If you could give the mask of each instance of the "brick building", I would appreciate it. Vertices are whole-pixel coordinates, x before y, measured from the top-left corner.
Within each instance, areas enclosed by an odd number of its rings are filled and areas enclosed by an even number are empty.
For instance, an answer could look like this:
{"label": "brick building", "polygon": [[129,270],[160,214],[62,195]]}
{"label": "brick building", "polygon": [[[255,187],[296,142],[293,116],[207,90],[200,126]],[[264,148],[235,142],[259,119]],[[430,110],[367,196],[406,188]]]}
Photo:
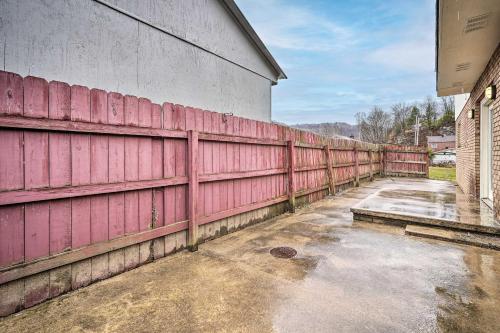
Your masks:
{"label": "brick building", "polygon": [[492,0],[467,1],[463,0],[456,1],[438,0],[436,18],[436,72],[438,96],[469,94],[464,106],[457,111],[456,128],[457,174],[457,183],[465,194],[482,200],[496,212],[496,216],[500,218],[500,98],[498,92],[500,84],[500,2]]}
{"label": "brick building", "polygon": [[455,148],[455,139],[456,139],[454,135],[447,136],[443,135],[439,135],[441,136],[427,136],[427,147],[431,149],[435,152]]}

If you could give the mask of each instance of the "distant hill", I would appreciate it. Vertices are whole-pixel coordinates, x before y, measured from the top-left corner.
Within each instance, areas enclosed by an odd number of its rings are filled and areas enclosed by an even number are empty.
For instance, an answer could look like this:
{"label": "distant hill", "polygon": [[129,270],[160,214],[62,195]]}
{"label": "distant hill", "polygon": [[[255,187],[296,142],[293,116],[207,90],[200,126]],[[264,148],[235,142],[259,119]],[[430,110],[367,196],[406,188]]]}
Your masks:
{"label": "distant hill", "polygon": [[358,126],[349,124],[344,122],[336,122],[334,123],[307,124],[300,124],[292,125],[290,126],[298,129],[310,131],[321,135],[328,136],[341,136],[358,138],[359,134]]}

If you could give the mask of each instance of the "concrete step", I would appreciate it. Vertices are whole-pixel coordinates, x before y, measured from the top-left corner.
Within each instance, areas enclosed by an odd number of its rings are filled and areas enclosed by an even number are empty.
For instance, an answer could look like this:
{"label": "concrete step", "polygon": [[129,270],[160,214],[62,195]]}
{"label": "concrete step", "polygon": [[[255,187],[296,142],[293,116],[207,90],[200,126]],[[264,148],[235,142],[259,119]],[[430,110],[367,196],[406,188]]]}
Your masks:
{"label": "concrete step", "polygon": [[405,234],[409,235],[440,240],[475,246],[497,250],[500,250],[500,237],[496,236],[483,234],[464,231],[460,231],[440,228],[436,227],[427,227],[415,225],[407,225],[405,229]]}
{"label": "concrete step", "polygon": [[354,220],[386,224],[390,224],[404,227],[407,225],[416,225],[446,228],[457,231],[481,233],[493,235],[500,237],[500,226],[493,226],[461,222],[454,220],[406,213],[381,211],[373,209],[369,209],[353,207],[350,210],[352,211]]}

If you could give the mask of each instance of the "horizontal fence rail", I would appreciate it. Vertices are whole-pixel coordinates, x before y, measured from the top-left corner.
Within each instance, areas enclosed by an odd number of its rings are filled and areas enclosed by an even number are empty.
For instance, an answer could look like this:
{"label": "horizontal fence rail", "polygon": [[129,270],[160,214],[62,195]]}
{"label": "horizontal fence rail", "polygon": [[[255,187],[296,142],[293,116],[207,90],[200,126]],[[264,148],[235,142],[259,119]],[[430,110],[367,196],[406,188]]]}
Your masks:
{"label": "horizontal fence rail", "polygon": [[[185,230],[188,236],[187,245],[194,251],[200,241],[199,226],[261,208],[287,202],[291,212],[300,204],[315,201],[349,186],[358,186],[362,179],[372,180],[376,174],[427,176],[428,164],[427,153],[414,147],[381,146],[342,138],[328,138],[283,126],[167,103],[153,104],[148,99],[53,81],[49,83],[43,79],[0,71],[0,279],[0,285],[129,246]],[[91,264],[84,273],[93,276]],[[138,252],[130,260],[140,260]]]}
{"label": "horizontal fence rail", "polygon": [[384,171],[385,175],[390,176],[403,176],[428,177],[429,165],[429,159],[428,154],[425,148],[421,148],[410,146],[402,146],[386,145],[384,148],[384,164],[385,162]]}

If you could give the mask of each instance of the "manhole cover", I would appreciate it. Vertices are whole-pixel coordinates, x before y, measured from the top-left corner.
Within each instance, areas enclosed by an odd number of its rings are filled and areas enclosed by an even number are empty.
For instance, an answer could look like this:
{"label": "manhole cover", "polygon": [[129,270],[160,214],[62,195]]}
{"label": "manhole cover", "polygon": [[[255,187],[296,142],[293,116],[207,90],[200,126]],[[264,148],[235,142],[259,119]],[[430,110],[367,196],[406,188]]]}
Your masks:
{"label": "manhole cover", "polygon": [[270,250],[270,254],[278,258],[290,258],[294,257],[297,253],[298,252],[294,249],[290,247],[277,247]]}

